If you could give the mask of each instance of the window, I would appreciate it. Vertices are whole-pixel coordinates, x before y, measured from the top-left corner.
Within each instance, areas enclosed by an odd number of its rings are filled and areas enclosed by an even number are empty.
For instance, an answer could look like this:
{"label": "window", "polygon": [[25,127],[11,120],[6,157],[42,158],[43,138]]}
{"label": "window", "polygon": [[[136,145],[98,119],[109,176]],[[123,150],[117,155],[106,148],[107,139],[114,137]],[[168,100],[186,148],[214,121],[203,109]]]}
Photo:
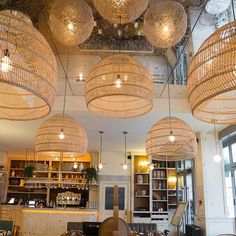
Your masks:
{"label": "window", "polygon": [[226,203],[227,215],[230,217],[235,217],[236,213],[236,209],[234,204],[236,192],[236,140],[235,136],[223,142],[223,153],[225,172],[225,178],[226,198]]}

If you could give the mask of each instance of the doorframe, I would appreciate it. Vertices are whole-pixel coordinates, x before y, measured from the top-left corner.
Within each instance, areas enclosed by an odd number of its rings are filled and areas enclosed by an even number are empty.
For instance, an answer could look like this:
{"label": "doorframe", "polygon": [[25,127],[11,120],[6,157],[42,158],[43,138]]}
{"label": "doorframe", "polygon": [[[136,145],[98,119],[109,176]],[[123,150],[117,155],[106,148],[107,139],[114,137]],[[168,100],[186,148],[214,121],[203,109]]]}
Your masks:
{"label": "doorframe", "polygon": [[130,182],[126,181],[103,181],[101,182],[100,183],[100,189],[99,196],[100,200],[99,209],[99,220],[102,221],[106,218],[109,217],[113,216],[113,210],[105,210],[105,188],[108,187],[114,187],[114,185],[118,185],[118,187],[124,187],[125,189],[124,210],[119,210],[119,216],[127,221],[127,212],[130,211],[130,200],[129,200],[131,196],[130,195]]}

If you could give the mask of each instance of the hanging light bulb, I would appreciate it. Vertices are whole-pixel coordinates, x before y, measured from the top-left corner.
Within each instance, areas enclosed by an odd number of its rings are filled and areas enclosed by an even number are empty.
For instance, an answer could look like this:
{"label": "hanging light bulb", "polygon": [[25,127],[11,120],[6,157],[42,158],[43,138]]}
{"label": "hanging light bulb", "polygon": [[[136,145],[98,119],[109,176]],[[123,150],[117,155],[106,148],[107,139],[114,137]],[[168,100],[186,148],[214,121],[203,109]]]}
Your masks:
{"label": "hanging light bulb", "polygon": [[73,168],[76,169],[78,168],[78,165],[76,161],[73,165]]}
{"label": "hanging light bulb", "polygon": [[150,164],[150,170],[154,170],[154,165],[152,164],[154,163]]}
{"label": "hanging light bulb", "polygon": [[166,25],[164,25],[163,30],[164,34],[165,33],[169,32],[169,27]]}
{"label": "hanging light bulb", "polygon": [[171,129],[170,134],[168,137],[168,138],[170,142],[174,142],[176,139],[177,138],[173,135],[173,131]]}
{"label": "hanging light bulb", "polygon": [[127,170],[128,167],[126,163],[123,164],[123,169],[126,170]]}
{"label": "hanging light bulb", "polygon": [[81,72],[79,75],[79,79],[80,81],[84,80],[83,74]]}
{"label": "hanging light bulb", "polygon": [[213,160],[218,163],[219,162],[220,162],[222,158],[221,157],[219,154],[217,154],[213,156]]}
{"label": "hanging light bulb", "polygon": [[119,75],[118,73],[117,78],[114,83],[115,87],[117,88],[121,88],[122,84],[122,82],[120,78],[120,73]]}
{"label": "hanging light bulb", "polygon": [[3,52],[3,56],[1,62],[1,68],[2,72],[8,73],[6,72],[9,72],[12,68],[11,64],[10,66],[11,62],[9,52],[8,48],[7,50],[6,48]]}
{"label": "hanging light bulb", "polygon": [[65,139],[65,136],[63,128],[62,128],[60,132],[58,137],[60,137],[58,138],[62,140]]}
{"label": "hanging light bulb", "polygon": [[72,22],[69,22],[67,26],[68,31],[72,33],[74,32],[74,26]]}
{"label": "hanging light bulb", "polygon": [[101,161],[98,166],[99,169],[102,169],[103,167],[103,165]]}

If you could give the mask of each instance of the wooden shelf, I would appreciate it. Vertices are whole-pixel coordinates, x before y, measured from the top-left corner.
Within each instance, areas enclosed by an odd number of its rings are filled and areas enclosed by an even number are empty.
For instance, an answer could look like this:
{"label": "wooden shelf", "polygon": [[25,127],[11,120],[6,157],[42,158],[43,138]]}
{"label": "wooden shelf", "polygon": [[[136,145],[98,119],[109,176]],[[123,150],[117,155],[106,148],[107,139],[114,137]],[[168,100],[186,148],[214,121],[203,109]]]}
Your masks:
{"label": "wooden shelf", "polygon": [[148,183],[135,183],[135,185],[151,185]]}
{"label": "wooden shelf", "polygon": [[151,189],[154,191],[167,191],[167,189]]}
{"label": "wooden shelf", "polygon": [[13,191],[8,191],[7,193],[21,194],[47,194],[47,192],[27,192]]}
{"label": "wooden shelf", "polygon": [[149,195],[141,196],[143,195],[135,195],[135,197],[140,198],[147,198],[148,197],[149,199]]}
{"label": "wooden shelf", "polygon": [[25,179],[27,177],[15,177],[9,176],[9,178],[14,178]]}
{"label": "wooden shelf", "polygon": [[154,202],[167,202],[167,200],[151,200]]}
{"label": "wooden shelf", "polygon": [[167,178],[152,178],[152,180],[167,180]]}
{"label": "wooden shelf", "polygon": [[45,171],[41,170],[43,171],[37,170],[35,170],[34,173],[50,173],[61,174],[59,173],[64,174],[84,174],[82,172],[72,171],[52,171],[54,170],[50,171],[51,170],[47,171]]}
{"label": "wooden shelf", "polygon": [[149,175],[151,173],[145,173],[139,172],[141,173],[133,173],[136,175]]}
{"label": "wooden shelf", "polygon": [[20,170],[21,171],[25,169],[23,168],[10,168],[10,170],[15,170],[16,171]]}

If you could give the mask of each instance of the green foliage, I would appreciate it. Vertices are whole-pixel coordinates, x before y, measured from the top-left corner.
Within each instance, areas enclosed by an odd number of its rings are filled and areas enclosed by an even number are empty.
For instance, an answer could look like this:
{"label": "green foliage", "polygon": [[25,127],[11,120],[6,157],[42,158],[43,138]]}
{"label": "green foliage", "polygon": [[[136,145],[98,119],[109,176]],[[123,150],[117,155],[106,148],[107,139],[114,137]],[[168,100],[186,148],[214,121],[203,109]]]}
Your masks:
{"label": "green foliage", "polygon": [[28,178],[34,177],[33,176],[33,172],[35,169],[35,167],[31,165],[26,165],[28,166],[25,166],[24,172],[24,176]]}
{"label": "green foliage", "polygon": [[92,181],[94,178],[97,182],[97,170],[93,167],[89,167],[91,168],[85,168],[81,171],[86,175],[87,183],[93,182]]}

